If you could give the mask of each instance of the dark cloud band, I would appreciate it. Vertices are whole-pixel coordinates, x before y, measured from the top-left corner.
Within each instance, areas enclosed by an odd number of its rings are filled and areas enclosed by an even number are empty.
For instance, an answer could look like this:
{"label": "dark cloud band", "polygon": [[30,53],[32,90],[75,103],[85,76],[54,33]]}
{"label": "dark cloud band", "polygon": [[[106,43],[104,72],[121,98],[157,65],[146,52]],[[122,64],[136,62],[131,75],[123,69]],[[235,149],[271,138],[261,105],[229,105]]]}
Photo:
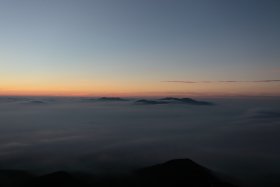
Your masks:
{"label": "dark cloud band", "polygon": [[261,80],[245,81],[230,80],[216,81],[186,81],[174,80],[162,81],[160,82],[176,83],[184,83],[188,84],[199,83],[265,83],[280,82],[280,80],[276,80],[278,79],[274,80]]}

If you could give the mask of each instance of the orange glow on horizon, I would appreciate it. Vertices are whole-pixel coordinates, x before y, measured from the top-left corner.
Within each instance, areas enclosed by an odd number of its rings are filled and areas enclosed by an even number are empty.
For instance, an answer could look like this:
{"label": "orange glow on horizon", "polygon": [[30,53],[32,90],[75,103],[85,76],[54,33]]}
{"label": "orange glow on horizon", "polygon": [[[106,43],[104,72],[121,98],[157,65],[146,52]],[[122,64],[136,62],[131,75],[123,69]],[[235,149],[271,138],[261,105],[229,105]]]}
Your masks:
{"label": "orange glow on horizon", "polygon": [[191,84],[149,83],[117,83],[100,82],[98,83],[71,84],[55,84],[51,85],[43,84],[40,85],[36,84],[24,84],[20,85],[14,84],[7,84],[1,87],[0,88],[0,96],[125,96],[125,97],[142,96],[215,96],[280,96],[279,84],[228,84],[224,83],[210,84]]}

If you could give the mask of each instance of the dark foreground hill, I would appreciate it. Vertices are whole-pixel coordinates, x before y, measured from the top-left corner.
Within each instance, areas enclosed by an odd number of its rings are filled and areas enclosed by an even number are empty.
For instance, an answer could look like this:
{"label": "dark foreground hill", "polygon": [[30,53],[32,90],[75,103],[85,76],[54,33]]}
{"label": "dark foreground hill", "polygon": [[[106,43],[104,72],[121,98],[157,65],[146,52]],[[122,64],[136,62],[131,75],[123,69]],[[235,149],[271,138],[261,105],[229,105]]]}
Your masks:
{"label": "dark foreground hill", "polygon": [[217,177],[212,171],[188,159],[178,159],[176,160],[172,160],[165,163],[144,168],[134,171],[130,175],[114,177],[110,176],[106,177],[106,176],[101,177],[88,175],[72,174],[65,172],[56,172],[41,176],[32,175],[26,172],[18,171],[4,170],[0,171],[0,187],[18,187],[22,186],[27,187],[51,187],[55,186],[62,187],[110,187],[117,186],[130,187],[134,186],[138,187],[142,186],[149,187],[211,187],[234,187],[234,185],[224,182]]}
{"label": "dark foreground hill", "polygon": [[161,186],[165,187],[170,186],[200,187],[233,187],[234,185],[221,181],[212,171],[196,163],[189,159],[178,159],[176,160],[172,160],[165,163],[156,165],[138,170],[136,172],[140,180],[139,181],[145,186]]}

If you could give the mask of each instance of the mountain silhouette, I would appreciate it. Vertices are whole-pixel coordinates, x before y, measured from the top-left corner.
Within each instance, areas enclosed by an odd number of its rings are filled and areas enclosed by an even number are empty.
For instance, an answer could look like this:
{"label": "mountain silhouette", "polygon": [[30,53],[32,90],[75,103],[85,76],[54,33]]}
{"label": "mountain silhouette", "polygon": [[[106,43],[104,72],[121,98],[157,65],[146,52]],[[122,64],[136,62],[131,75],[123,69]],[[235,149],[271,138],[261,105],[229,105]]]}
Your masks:
{"label": "mountain silhouette", "polygon": [[28,172],[19,170],[0,170],[0,186],[6,187],[13,186],[20,186],[26,182],[32,179],[34,176]]}
{"label": "mountain silhouette", "polygon": [[102,97],[97,100],[99,101],[126,101],[128,100],[123,98],[117,97]]}
{"label": "mountain silhouette", "polygon": [[162,101],[168,101],[173,102],[186,104],[199,105],[213,105],[213,103],[204,101],[199,101],[189,98],[177,98],[171,97],[168,97],[160,99]]}
{"label": "mountain silhouette", "polygon": [[213,103],[204,101],[199,101],[189,98],[181,98],[168,97],[159,99],[156,100],[152,100],[142,99],[135,101],[135,104],[144,104],[149,105],[166,104],[182,104],[199,105],[204,105],[209,106],[214,105]]}
{"label": "mountain silhouette", "polygon": [[163,101],[151,100],[142,99],[135,101],[135,104],[143,104],[150,105],[163,104],[167,104],[170,102]]}
{"label": "mountain silhouette", "polygon": [[233,187],[233,185],[223,182],[210,170],[196,163],[189,159],[175,159],[177,160],[172,160],[164,163],[152,166],[137,170],[136,173],[138,175],[143,186],[163,186],[161,187],[169,186],[173,186],[180,187],[178,186],[197,187]]}
{"label": "mountain silhouette", "polygon": [[164,163],[143,168],[136,170],[129,175],[117,176],[97,176],[89,175],[71,174],[67,172],[61,171],[39,176],[29,174],[28,172],[20,171],[0,170],[0,186],[3,187],[51,187],[55,186],[64,187],[111,187],[115,186],[130,187],[171,187],[237,187],[233,185],[225,182],[216,176],[216,174],[210,170],[196,163],[189,159],[176,159]]}
{"label": "mountain silhouette", "polygon": [[128,101],[128,99],[126,99],[118,97],[101,97],[99,98],[84,98],[80,101],[89,102],[99,102],[97,101],[104,102],[109,102],[124,101]]}
{"label": "mountain silhouette", "polygon": [[49,174],[37,177],[32,180],[31,180],[25,184],[25,186],[34,187],[49,187],[53,186],[66,187],[83,187],[88,186],[84,182],[80,180],[76,177],[68,173],[63,171],[58,171],[60,172],[56,172]]}

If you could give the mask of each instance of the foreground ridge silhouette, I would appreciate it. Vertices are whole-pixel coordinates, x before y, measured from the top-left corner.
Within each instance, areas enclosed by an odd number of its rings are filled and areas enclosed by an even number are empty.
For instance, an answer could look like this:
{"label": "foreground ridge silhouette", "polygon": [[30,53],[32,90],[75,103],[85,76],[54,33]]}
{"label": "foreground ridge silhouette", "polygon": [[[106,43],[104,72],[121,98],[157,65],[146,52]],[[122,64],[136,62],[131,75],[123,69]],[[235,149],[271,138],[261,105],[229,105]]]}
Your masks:
{"label": "foreground ridge silhouette", "polygon": [[0,170],[0,187],[18,187],[22,186],[27,187],[51,187],[55,186],[62,187],[103,187],[124,186],[122,187],[134,186],[138,187],[142,186],[155,187],[193,187],[236,187],[236,186],[223,181],[219,178],[210,170],[196,163],[189,159],[176,159],[160,164],[139,169],[133,172],[129,175],[121,176],[103,176],[101,177],[88,175],[72,174],[62,171],[56,172],[41,176],[32,175],[27,172],[22,171],[4,170]]}
{"label": "foreground ridge silhouette", "polygon": [[177,186],[200,187],[231,187],[235,186],[228,183],[223,182],[210,170],[196,163],[189,159],[175,159],[177,160],[172,160],[164,163],[144,168],[136,171],[136,172],[141,178],[141,182],[147,186]]}

